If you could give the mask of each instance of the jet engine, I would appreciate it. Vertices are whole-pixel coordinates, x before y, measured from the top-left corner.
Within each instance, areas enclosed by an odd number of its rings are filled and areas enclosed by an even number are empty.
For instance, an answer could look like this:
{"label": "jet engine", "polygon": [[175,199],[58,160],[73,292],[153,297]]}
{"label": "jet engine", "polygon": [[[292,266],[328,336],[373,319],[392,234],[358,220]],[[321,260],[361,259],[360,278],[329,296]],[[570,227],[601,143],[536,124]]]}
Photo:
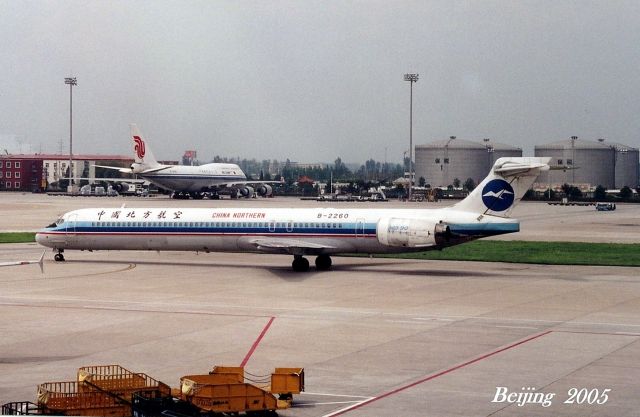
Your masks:
{"label": "jet engine", "polygon": [[444,223],[420,219],[400,218],[383,218],[378,221],[376,232],[377,239],[383,245],[395,247],[413,247],[446,246],[450,239],[451,233],[449,226]]}
{"label": "jet engine", "polygon": [[273,191],[272,187],[270,185],[266,184],[261,184],[256,188],[256,192],[261,196],[264,197],[268,197],[272,195]]}
{"label": "jet engine", "polygon": [[123,183],[117,183],[113,184],[113,189],[119,193],[128,192],[130,189],[130,187],[128,183],[127,183],[121,182]]}
{"label": "jet engine", "polygon": [[240,196],[246,198],[252,198],[254,194],[254,188],[250,186],[246,186],[239,188],[239,190],[238,191]]}
{"label": "jet engine", "polygon": [[145,169],[146,168],[142,165],[144,164],[137,163],[133,163],[130,168],[131,168],[132,173],[137,174],[143,172]]}

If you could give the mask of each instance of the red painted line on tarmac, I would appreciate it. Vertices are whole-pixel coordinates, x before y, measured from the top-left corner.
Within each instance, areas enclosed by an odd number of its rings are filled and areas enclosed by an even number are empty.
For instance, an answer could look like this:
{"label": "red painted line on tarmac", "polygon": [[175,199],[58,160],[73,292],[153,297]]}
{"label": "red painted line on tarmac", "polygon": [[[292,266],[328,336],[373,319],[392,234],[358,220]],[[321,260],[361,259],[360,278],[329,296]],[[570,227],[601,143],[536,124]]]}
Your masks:
{"label": "red painted line on tarmac", "polygon": [[640,333],[622,332],[605,332],[583,331],[560,330],[559,330],[554,330],[553,333],[564,333],[579,334],[598,335],[617,336],[621,336],[640,337]]}
{"label": "red painted line on tarmac", "polygon": [[251,357],[254,352],[257,348],[263,338],[268,330],[275,319],[275,317],[271,317],[269,321],[264,328],[259,336],[254,343],[245,357],[241,363],[240,367],[244,367]]}
{"label": "red painted line on tarmac", "polygon": [[417,381],[380,395],[358,404],[350,408],[345,409],[334,414],[329,414],[330,417],[338,416],[357,409],[374,402],[413,387],[447,374],[500,353],[541,337],[553,332],[554,331],[551,330],[535,335],[510,345],[461,364],[429,376]]}

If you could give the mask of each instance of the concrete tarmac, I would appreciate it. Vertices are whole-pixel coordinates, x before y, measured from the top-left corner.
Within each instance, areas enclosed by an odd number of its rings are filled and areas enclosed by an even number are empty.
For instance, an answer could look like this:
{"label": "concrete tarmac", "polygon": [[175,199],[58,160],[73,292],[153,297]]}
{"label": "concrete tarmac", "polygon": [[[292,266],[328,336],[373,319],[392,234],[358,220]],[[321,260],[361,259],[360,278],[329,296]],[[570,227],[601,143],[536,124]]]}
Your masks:
{"label": "concrete tarmac", "polygon": [[[213,365],[237,365],[245,361],[247,370],[256,375],[267,375],[277,366],[306,368],[306,392],[295,399],[295,407],[278,413],[283,416],[612,416],[637,416],[640,405],[640,280],[637,268],[552,266],[462,262],[422,261],[336,257],[331,272],[292,273],[289,256],[278,255],[129,252],[67,252],[65,263],[54,263],[48,253],[43,275],[37,265],[0,268],[0,402],[34,400],[38,382],[74,380],[77,367],[99,364],[116,364],[148,374],[175,387],[183,375],[208,372]],[[37,259],[42,250],[34,244],[3,245],[0,259]],[[553,396],[550,405],[498,402],[510,394],[533,390]],[[587,389],[578,397],[583,404],[566,404],[572,390]]]}
{"label": "concrete tarmac", "polygon": [[[277,255],[67,251],[65,263],[52,262],[52,252],[47,252],[43,275],[37,265],[0,267],[0,402],[35,400],[37,383],[73,380],[78,366],[116,364],[150,375],[176,388],[182,375],[208,372],[213,365],[245,365],[254,375],[267,375],[277,366],[306,368],[306,393],[295,397],[295,407],[278,413],[283,416],[637,416],[640,404],[640,275],[637,268],[556,266],[334,257],[333,271],[297,273],[290,270],[291,257]],[[527,203],[517,206],[514,215],[522,220],[522,231],[503,238],[531,240],[560,240],[640,243],[640,207],[620,204],[615,212],[596,212],[593,207],[564,207]],[[0,230],[37,230],[65,212],[79,207],[160,206],[211,206],[322,207],[321,203],[282,198],[232,201],[179,201],[162,198],[71,198],[2,192],[0,199]],[[43,249],[35,244],[1,244],[0,261],[38,259]],[[405,202],[369,203],[373,207],[406,207]],[[448,204],[410,203],[417,208],[441,207]],[[348,206],[363,207],[362,203],[335,203]]]}

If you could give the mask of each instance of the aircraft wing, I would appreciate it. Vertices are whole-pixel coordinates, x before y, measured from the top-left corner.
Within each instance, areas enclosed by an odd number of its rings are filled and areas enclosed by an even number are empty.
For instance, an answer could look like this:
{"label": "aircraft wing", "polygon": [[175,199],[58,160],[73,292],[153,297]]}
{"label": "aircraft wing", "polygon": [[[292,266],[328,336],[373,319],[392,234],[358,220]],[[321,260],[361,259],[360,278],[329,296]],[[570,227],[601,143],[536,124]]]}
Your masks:
{"label": "aircraft wing", "polygon": [[136,184],[149,184],[149,181],[142,179],[120,178],[107,178],[93,177],[95,178],[87,177],[74,177],[73,180],[75,181],[84,180],[88,181],[105,182],[129,183]]}
{"label": "aircraft wing", "polygon": [[250,240],[248,243],[255,247],[258,251],[273,252],[282,252],[296,255],[300,254],[317,253],[321,253],[326,249],[333,249],[336,247],[324,244],[316,243],[298,239],[286,238],[273,238],[259,238]]}
{"label": "aircraft wing", "polygon": [[34,264],[38,264],[40,268],[42,273],[44,273],[43,266],[43,261],[46,251],[43,251],[42,255],[40,256],[39,260],[28,260],[18,261],[0,262],[0,267],[11,266],[16,266]]}
{"label": "aircraft wing", "polygon": [[131,168],[118,167],[106,166],[98,165],[94,165],[92,166],[97,167],[109,169],[118,171],[122,173],[131,174],[132,172]]}
{"label": "aircraft wing", "polygon": [[[98,165],[93,165],[94,167],[98,167],[107,169],[116,170],[122,173],[130,174],[134,173],[131,168],[119,167],[106,166]],[[170,166],[161,166],[157,168],[148,169],[141,172],[136,172],[137,174],[141,174],[143,175],[147,173],[152,173],[164,170],[170,168]]]}
{"label": "aircraft wing", "polygon": [[262,184],[282,184],[285,182],[281,181],[271,181],[251,180],[243,180],[239,181],[233,181],[218,183],[217,181],[215,185],[223,185],[228,186],[241,185]]}

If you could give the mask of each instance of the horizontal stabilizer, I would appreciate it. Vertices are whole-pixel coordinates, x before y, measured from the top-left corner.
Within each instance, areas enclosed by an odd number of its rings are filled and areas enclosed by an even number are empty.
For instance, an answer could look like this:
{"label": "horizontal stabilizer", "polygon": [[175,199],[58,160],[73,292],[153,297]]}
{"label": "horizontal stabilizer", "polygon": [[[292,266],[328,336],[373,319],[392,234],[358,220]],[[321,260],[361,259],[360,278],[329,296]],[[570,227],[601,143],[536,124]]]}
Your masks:
{"label": "horizontal stabilizer", "polygon": [[548,170],[550,166],[546,163],[538,162],[516,162],[508,160],[503,163],[499,165],[497,163],[494,167],[493,171],[497,174],[499,174],[505,177],[513,176],[518,175],[523,175],[530,172],[534,175],[538,175],[541,171]]}

